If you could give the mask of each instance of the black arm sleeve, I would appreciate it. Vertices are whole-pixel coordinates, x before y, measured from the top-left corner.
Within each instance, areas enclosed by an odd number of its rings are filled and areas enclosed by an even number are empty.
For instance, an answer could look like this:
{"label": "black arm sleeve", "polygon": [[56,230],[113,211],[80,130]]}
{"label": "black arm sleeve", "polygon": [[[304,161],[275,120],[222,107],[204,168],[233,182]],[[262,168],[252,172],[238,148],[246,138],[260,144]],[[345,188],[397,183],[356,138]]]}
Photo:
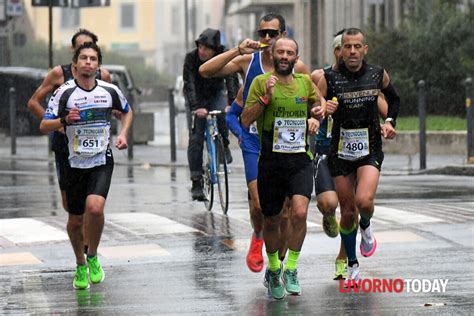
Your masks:
{"label": "black arm sleeve", "polygon": [[239,87],[239,83],[237,74],[233,74],[226,77],[225,78],[227,90],[228,102],[229,106],[233,102],[237,95],[237,94]]}
{"label": "black arm sleeve", "polygon": [[390,81],[388,85],[386,88],[385,88],[381,90],[387,100],[388,104],[388,109],[387,118],[391,118],[395,121],[398,115],[400,103],[400,99],[395,89],[392,85]]}

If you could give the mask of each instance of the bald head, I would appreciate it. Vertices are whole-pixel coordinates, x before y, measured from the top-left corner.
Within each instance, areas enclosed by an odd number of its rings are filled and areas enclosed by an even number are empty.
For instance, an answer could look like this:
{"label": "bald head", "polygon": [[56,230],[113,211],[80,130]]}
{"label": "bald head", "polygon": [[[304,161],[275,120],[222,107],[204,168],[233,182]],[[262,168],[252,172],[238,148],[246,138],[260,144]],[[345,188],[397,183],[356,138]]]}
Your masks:
{"label": "bald head", "polygon": [[294,39],[286,37],[282,37],[278,39],[274,42],[274,43],[272,47],[272,53],[274,53],[277,46],[279,42],[284,41],[288,42],[292,42],[294,45],[296,55],[298,56],[299,51],[299,47],[297,42]]}

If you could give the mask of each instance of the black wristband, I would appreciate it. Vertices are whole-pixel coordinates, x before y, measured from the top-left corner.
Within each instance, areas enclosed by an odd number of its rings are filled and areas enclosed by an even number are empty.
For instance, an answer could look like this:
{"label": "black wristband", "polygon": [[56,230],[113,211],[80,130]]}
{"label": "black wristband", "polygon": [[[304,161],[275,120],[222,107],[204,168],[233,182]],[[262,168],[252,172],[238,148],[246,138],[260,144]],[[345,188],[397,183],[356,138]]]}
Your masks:
{"label": "black wristband", "polygon": [[60,119],[60,123],[64,126],[68,125],[66,120],[65,117],[61,117]]}

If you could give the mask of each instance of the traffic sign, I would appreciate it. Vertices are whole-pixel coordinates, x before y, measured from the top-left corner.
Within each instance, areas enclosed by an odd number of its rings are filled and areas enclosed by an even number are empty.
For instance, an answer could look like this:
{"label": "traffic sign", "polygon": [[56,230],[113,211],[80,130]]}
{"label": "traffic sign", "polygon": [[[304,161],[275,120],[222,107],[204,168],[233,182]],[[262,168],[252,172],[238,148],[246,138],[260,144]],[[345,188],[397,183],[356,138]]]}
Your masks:
{"label": "traffic sign", "polygon": [[22,16],[24,13],[24,8],[22,3],[21,0],[7,0],[6,13],[7,16]]}
{"label": "traffic sign", "polygon": [[69,5],[69,0],[32,0],[32,6],[44,6],[48,7],[50,1],[52,2],[52,6],[55,7],[68,7]]}
{"label": "traffic sign", "polygon": [[110,0],[72,0],[72,8],[92,7],[109,6],[110,6]]}
{"label": "traffic sign", "polygon": [[2,22],[6,20],[6,9],[5,0],[0,0],[0,22]]}

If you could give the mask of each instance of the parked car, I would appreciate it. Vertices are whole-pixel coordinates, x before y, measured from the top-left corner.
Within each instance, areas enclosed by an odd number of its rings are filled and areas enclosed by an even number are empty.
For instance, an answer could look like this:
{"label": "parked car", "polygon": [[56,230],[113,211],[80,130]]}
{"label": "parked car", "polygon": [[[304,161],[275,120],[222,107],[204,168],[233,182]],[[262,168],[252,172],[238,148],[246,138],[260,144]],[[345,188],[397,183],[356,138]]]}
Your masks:
{"label": "parked car", "polygon": [[[123,93],[132,109],[133,109],[133,139],[134,143],[146,143],[149,141],[154,139],[154,113],[145,113],[141,111],[139,97],[142,93],[141,89],[135,86],[132,76],[126,67],[122,65],[102,65],[101,68],[106,69],[110,72],[112,83],[118,86]],[[114,118],[112,121],[112,134],[117,134],[117,122]]]}
{"label": "parked car", "polygon": [[[27,67],[0,67],[0,129],[10,134],[10,117],[9,94],[9,89],[13,86],[16,90],[16,129],[17,135],[40,135],[39,127],[40,121],[32,114],[28,111],[27,104],[29,99],[40,85],[47,74],[47,70]],[[43,106],[46,107],[48,98],[45,98]]]}
{"label": "parked car", "polygon": [[139,96],[142,94],[141,89],[136,86],[135,85],[132,77],[126,66],[120,65],[101,65],[101,67],[109,71],[111,76],[112,83],[118,86],[125,96],[128,102],[131,106],[134,111],[139,112],[138,103],[139,105]]}

